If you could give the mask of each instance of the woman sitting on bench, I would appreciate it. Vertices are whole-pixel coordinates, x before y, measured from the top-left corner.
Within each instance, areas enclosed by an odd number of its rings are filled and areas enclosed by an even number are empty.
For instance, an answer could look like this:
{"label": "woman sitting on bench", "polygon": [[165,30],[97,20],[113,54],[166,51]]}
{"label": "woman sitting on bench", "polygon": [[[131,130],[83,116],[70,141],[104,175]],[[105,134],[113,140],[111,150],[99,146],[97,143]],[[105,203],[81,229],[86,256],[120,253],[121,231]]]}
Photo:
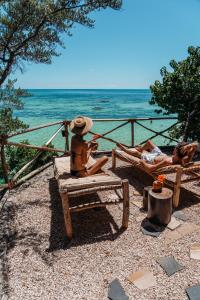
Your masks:
{"label": "woman sitting on bench", "polygon": [[100,135],[95,135],[92,140],[93,141],[88,142],[83,139],[83,136],[86,135],[93,125],[93,121],[89,118],[81,116],[71,121],[70,126],[71,131],[76,135],[72,135],[71,144],[71,153],[70,162],[71,174],[72,176],[83,177],[89,176],[98,173],[108,160],[107,156],[102,157],[90,164],[91,156],[90,156],[92,151],[97,149],[98,145],[99,144],[95,141],[102,136]]}
{"label": "woman sitting on bench", "polygon": [[133,149],[129,149],[118,143],[117,146],[122,150],[128,154],[140,158],[140,163],[147,171],[152,172],[162,167],[163,167],[175,164],[179,164],[183,165],[183,166],[192,161],[194,155],[197,150],[198,146],[198,142],[191,143],[187,143],[183,142],[178,144],[174,149],[172,156],[169,156],[165,154],[150,140],[143,146],[138,146]]}

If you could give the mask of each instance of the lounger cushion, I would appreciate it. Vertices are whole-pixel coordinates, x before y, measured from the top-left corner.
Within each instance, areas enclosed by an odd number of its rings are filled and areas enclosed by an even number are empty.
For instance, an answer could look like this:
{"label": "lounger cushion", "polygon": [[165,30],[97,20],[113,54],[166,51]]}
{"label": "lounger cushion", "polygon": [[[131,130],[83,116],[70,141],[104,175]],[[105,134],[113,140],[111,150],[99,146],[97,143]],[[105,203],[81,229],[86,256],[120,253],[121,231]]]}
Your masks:
{"label": "lounger cushion", "polygon": [[[72,191],[89,188],[100,186],[114,185],[118,185],[122,184],[120,178],[106,174],[102,173],[103,174],[98,174],[81,178],[78,178],[70,175],[70,158],[69,156],[67,157],[55,158],[54,168],[55,174],[56,179],[58,180],[60,192],[65,191]],[[92,158],[91,157],[90,162],[92,162]]]}

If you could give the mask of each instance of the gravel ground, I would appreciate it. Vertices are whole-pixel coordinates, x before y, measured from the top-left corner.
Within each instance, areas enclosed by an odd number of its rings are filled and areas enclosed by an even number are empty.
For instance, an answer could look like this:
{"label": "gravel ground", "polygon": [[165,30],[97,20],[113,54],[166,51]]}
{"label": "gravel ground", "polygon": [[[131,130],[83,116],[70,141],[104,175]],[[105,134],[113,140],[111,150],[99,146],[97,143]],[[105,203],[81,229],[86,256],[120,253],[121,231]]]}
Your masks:
{"label": "gravel ground", "polygon": [[[108,284],[114,279],[118,278],[130,299],[146,300],[157,299],[183,300],[187,298],[184,288],[200,283],[200,261],[189,259],[189,253],[190,245],[200,241],[200,230],[186,236],[181,239],[166,246],[166,236],[170,229],[165,229],[158,238],[143,235],[140,229],[141,219],[147,215],[133,204],[133,200],[143,200],[141,195],[144,184],[149,185],[148,178],[143,178],[142,183],[138,174],[134,173],[132,168],[122,165],[115,171],[120,177],[129,179],[130,185],[130,217],[129,226],[126,231],[120,230],[122,215],[122,205],[115,205],[98,210],[90,210],[73,214],[74,239],[69,244],[65,237],[64,226],[61,204],[56,182],[53,177],[53,168],[51,167],[22,186],[11,192],[6,205],[0,219],[0,255],[1,260],[0,267],[0,293],[3,289],[2,299],[19,300],[33,299],[52,300],[56,299],[83,300],[102,300],[107,299]],[[129,274],[140,269],[149,269],[157,279],[157,286],[144,290],[140,290],[126,280]],[[190,193],[182,194],[181,209],[188,216],[188,221],[200,226],[199,210],[200,205],[198,197],[192,197]],[[186,268],[168,278],[162,268],[157,264],[156,258],[172,255]],[[115,197],[114,192],[104,192],[93,197]],[[197,181],[195,189],[199,191],[199,183]]]}

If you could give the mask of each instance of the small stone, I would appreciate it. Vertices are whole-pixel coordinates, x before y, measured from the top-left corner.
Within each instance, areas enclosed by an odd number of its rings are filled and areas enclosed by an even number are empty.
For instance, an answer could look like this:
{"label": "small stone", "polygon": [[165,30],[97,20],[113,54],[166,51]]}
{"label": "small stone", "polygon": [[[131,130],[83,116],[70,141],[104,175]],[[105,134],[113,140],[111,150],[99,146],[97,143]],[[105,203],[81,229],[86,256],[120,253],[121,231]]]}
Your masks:
{"label": "small stone", "polygon": [[198,260],[200,260],[200,244],[193,244],[190,249],[190,258]]}
{"label": "small stone", "polygon": [[129,275],[128,280],[133,283],[136,287],[142,290],[145,289],[149,288],[156,285],[156,279],[153,274],[153,273],[147,270],[142,270],[133,273]]}
{"label": "small stone", "polygon": [[172,215],[170,223],[168,223],[167,228],[171,229],[169,230],[174,230],[175,229],[181,225],[181,222],[177,220],[176,221],[176,217],[175,219]]}
{"label": "small stone", "polygon": [[125,293],[125,292],[118,279],[116,279],[112,281],[109,286],[108,295],[109,299],[114,300],[128,300],[129,298]]}
{"label": "small stone", "polygon": [[181,265],[175,260],[173,256],[167,256],[169,257],[165,257],[159,258],[157,261],[159,265],[160,263],[160,265],[165,271],[168,276],[170,276],[179,271],[185,268],[185,267]]}
{"label": "small stone", "polygon": [[173,214],[174,217],[179,219],[183,221],[187,221],[188,219],[188,217],[181,211],[175,211]]}
{"label": "small stone", "polygon": [[200,298],[200,285],[197,285],[190,287],[186,289],[186,292],[190,300],[199,300]]}

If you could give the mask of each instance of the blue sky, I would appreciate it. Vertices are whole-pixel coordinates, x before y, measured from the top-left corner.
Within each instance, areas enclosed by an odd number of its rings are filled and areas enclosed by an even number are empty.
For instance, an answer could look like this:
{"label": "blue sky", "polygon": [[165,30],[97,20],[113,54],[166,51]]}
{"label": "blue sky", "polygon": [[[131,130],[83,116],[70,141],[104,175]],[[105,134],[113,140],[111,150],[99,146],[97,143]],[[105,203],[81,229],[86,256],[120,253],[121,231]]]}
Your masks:
{"label": "blue sky", "polygon": [[122,9],[118,12],[110,9],[93,13],[92,17],[96,20],[94,29],[90,29],[77,25],[72,29],[73,37],[63,37],[67,49],[61,49],[61,57],[53,58],[52,65],[44,65],[26,64],[24,73],[15,72],[15,76],[18,80],[18,86],[25,88],[148,88],[156,79],[160,79],[160,68],[165,65],[166,67],[171,59],[181,60],[187,56],[187,49],[189,45],[200,46],[200,0],[124,0]]}

